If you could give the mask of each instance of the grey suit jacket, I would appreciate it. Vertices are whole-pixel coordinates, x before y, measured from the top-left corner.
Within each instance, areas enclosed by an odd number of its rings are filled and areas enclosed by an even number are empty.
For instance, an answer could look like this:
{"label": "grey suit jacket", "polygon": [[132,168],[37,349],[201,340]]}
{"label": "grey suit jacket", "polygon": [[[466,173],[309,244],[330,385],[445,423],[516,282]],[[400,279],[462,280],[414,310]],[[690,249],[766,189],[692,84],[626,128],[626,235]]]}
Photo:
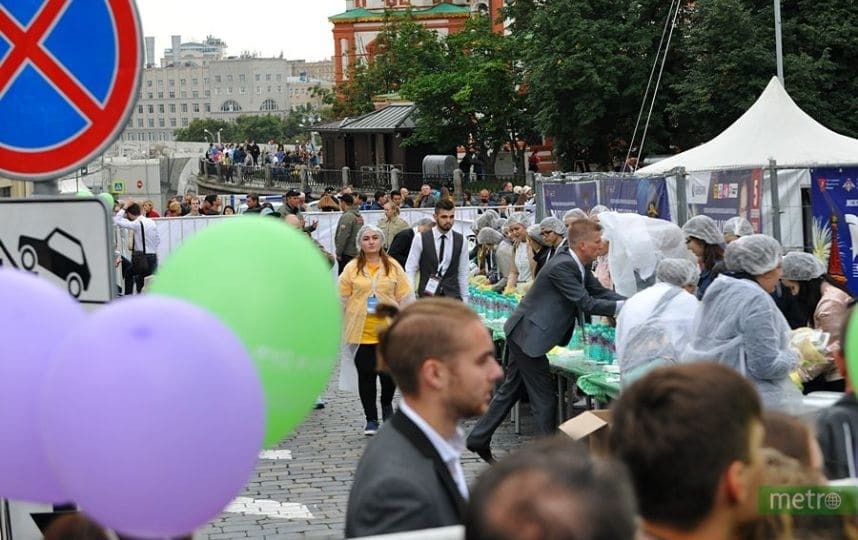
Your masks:
{"label": "grey suit jacket", "polygon": [[448,469],[429,440],[411,420],[401,412],[397,412],[369,443],[358,465],[348,500],[345,530],[346,537],[366,536],[462,524],[465,503]]}
{"label": "grey suit jacket", "polygon": [[579,267],[566,248],[549,260],[537,276],[532,286],[507,321],[504,328],[508,340],[520,347],[525,354],[532,357],[540,357],[557,345],[566,345],[571,338],[576,320],[582,319],[585,314],[611,316],[615,314],[617,301],[625,298],[602,286],[587,267],[583,279]]}

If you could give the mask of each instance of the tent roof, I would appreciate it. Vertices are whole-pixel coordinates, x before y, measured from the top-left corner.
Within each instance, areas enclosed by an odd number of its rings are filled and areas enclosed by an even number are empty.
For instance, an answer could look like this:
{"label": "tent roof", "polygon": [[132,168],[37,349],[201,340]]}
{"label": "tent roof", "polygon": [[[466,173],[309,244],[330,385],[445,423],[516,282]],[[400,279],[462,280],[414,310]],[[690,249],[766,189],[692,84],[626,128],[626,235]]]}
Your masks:
{"label": "tent roof", "polygon": [[659,174],[681,166],[688,171],[696,171],[763,167],[768,165],[770,159],[776,160],[778,166],[805,168],[816,166],[858,163],[858,140],[835,133],[815,120],[797,106],[787,93],[777,78],[773,77],[759,98],[742,116],[715,138],[701,145],[638,170],[637,174]]}

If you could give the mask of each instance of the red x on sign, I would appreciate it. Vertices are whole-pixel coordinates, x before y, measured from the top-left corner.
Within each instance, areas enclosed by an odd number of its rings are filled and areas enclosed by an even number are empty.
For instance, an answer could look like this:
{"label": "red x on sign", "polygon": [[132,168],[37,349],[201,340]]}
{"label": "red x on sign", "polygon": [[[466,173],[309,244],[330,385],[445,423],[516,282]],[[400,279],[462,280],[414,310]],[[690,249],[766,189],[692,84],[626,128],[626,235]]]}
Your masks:
{"label": "red x on sign", "polygon": [[[142,62],[140,25],[133,0],[45,0],[28,22],[21,22],[30,2],[13,1],[0,3],[0,35],[10,47],[4,56],[0,49],[0,114],[13,119],[6,127],[0,126],[0,174],[28,180],[54,179],[90,161],[112,142],[123,128],[132,109],[138,88]],[[70,58],[77,54],[76,48],[86,46],[88,37],[100,36],[100,51],[90,47],[85,74]],[[81,13],[94,13],[91,26],[80,28]],[[93,80],[107,81],[102,92],[93,89]],[[68,26],[73,26],[79,34],[72,41],[68,39]],[[34,106],[33,93],[47,97]],[[94,65],[102,73],[91,73]]]}

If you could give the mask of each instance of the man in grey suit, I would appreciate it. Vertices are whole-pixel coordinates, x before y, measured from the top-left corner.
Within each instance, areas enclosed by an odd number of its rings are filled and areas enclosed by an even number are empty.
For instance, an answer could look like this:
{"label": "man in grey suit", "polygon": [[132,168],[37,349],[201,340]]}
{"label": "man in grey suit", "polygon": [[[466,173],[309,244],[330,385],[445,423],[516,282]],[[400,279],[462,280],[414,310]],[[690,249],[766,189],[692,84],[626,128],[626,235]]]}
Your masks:
{"label": "man in grey suit", "polygon": [[435,297],[419,300],[396,314],[396,308],[378,306],[376,313],[382,316],[395,316],[387,329],[380,332],[377,350],[379,368],[388,371],[401,391],[403,399],[398,410],[369,443],[358,465],[348,500],[345,530],[346,537],[367,536],[462,524],[468,491],[460,461],[461,452],[465,449],[464,434],[458,426],[458,420],[485,413],[493,387],[503,374],[495,358],[493,342],[480,318],[463,303],[452,299]]}
{"label": "man in grey suit", "polygon": [[504,329],[507,338],[508,364],[504,382],[494,395],[488,411],[477,423],[467,439],[467,447],[488,462],[493,462],[490,447],[491,437],[518,399],[523,385],[527,390],[538,433],[544,436],[553,433],[556,426],[555,386],[550,371],[546,353],[556,345],[566,345],[571,338],[576,321],[589,314],[614,316],[622,306],[623,297],[602,286],[588,268],[602,248],[601,225],[587,219],[576,219],[569,224],[567,235],[569,249],[560,252],[551,259],[537,276],[532,287],[506,322]]}

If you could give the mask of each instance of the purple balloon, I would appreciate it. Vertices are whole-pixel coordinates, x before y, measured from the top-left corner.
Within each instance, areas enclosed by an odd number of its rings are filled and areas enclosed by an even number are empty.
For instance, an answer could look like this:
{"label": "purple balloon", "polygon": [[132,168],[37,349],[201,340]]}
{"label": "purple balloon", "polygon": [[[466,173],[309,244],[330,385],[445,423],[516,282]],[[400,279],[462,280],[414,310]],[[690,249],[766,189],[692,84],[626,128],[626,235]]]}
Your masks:
{"label": "purple balloon", "polygon": [[116,301],[96,313],[59,347],[41,393],[43,436],[46,452],[58,478],[80,506],[100,523],[132,537],[147,538],[184,535],[217,516],[250,479],[263,439],[265,420],[261,385],[247,351],[233,332],[212,314],[180,299],[143,295]]}
{"label": "purple balloon", "polygon": [[0,339],[3,349],[0,353],[0,497],[48,503],[69,500],[49,466],[39,438],[38,395],[53,352],[61,340],[85,319],[86,313],[77,301],[61,288],[30,273],[0,267]]}

